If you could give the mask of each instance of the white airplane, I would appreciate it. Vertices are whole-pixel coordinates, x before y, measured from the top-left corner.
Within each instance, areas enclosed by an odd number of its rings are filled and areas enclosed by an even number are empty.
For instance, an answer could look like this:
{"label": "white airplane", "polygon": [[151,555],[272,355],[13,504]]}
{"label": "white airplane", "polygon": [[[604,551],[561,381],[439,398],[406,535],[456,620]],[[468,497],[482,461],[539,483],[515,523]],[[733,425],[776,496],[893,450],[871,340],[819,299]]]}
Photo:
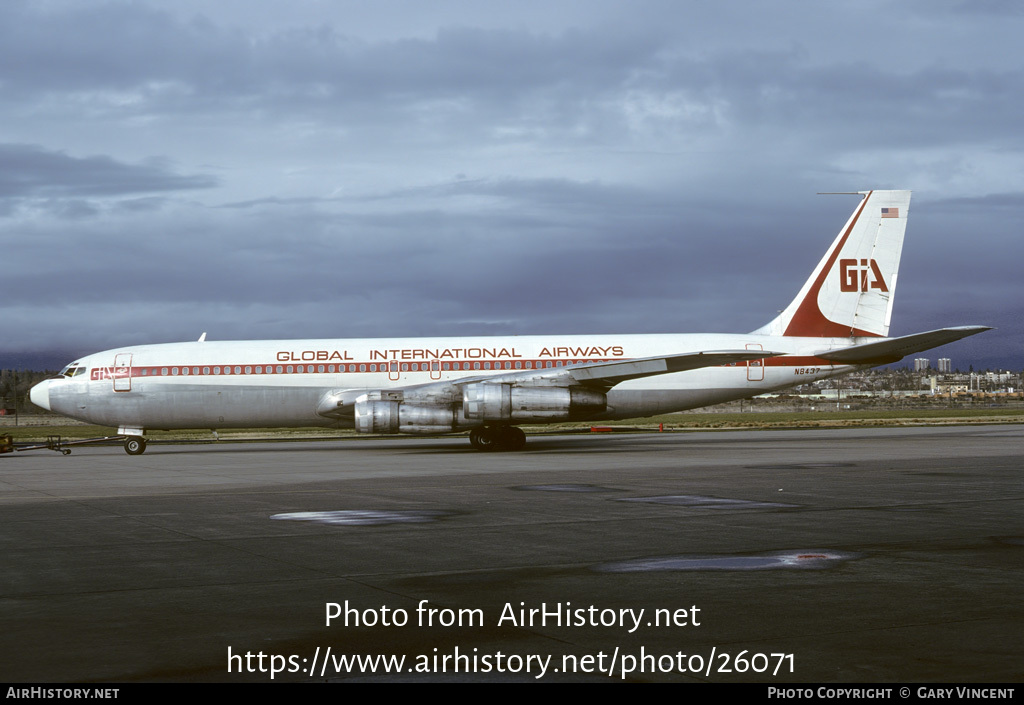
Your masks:
{"label": "white airplane", "polygon": [[147,429],[328,426],[378,434],[441,434],[468,430],[472,446],[482,450],[523,448],[526,436],[516,425],[578,420],[611,420],[649,416],[730,401],[900,360],[904,357],[990,329],[982,326],[947,328],[895,338],[887,338],[910,198],[910,191],[868,191],[794,300],[772,322],[748,334],[602,335],[206,342],[205,334],[196,342],[131,346],[94,354],[67,365],[59,376],[36,385],[30,392],[33,404],[76,419],[117,428],[129,455],[144,453]]}

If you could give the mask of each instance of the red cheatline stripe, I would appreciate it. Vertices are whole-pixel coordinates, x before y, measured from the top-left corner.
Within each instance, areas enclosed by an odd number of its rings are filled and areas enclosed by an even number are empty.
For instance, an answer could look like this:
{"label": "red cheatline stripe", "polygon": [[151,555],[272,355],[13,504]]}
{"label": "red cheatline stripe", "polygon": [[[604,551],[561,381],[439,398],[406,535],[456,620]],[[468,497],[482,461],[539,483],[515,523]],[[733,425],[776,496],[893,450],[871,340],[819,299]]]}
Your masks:
{"label": "red cheatline stripe", "polygon": [[[246,376],[272,376],[294,374],[350,374],[385,373],[391,371],[387,362],[365,363],[351,362],[343,364],[321,365],[317,364],[289,365],[264,364],[236,365],[164,365],[124,368],[93,368],[90,373],[90,380],[122,378],[214,376],[223,377]],[[458,361],[439,363],[440,369],[431,369],[431,362],[399,362],[399,372],[468,372],[491,371],[512,372],[553,369],[573,364],[618,361],[629,361],[625,359],[605,360],[600,359],[574,360],[517,360],[523,366],[518,368],[512,363],[507,369],[502,361],[484,362],[478,361]],[[719,367],[744,367],[751,366],[780,367],[833,366],[832,362],[811,356],[785,356],[723,365]],[[412,365],[417,365],[418,369],[412,369]]]}
{"label": "red cheatline stripe", "polygon": [[[348,362],[343,364],[318,364],[312,363],[281,365],[277,364],[244,364],[160,365],[127,368],[117,367],[99,367],[91,370],[91,380],[128,377],[136,378],[174,376],[274,376],[284,374],[326,374],[381,373],[389,371],[390,362]],[[450,361],[438,362],[438,369],[431,370],[432,361],[392,361],[399,366],[399,372],[417,372],[518,371],[547,369],[585,362],[608,362],[612,359],[528,360],[517,359],[505,367],[505,361]],[[516,362],[521,363],[522,367],[515,367]],[[416,370],[411,369],[413,365],[418,366]]]}

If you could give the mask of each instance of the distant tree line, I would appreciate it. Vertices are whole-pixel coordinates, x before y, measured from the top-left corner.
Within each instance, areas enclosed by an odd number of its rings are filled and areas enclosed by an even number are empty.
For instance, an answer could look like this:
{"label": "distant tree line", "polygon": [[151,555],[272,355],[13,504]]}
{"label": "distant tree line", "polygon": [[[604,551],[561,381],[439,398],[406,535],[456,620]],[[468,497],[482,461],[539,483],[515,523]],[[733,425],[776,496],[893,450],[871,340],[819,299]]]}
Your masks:
{"label": "distant tree line", "polygon": [[[30,389],[37,383],[55,375],[57,371],[44,371],[40,372],[19,370],[0,370],[0,408],[14,410],[20,413],[28,409],[30,405],[28,397]],[[35,406],[31,406],[33,411],[38,410]]]}

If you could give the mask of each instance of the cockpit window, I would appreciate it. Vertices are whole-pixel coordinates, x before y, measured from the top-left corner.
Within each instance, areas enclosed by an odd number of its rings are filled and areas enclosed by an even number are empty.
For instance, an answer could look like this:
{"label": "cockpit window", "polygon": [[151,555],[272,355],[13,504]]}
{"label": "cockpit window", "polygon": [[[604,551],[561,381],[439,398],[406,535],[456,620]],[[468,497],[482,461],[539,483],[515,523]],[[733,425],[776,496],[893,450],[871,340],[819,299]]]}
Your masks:
{"label": "cockpit window", "polygon": [[80,363],[72,363],[59,372],[61,377],[72,378],[86,373],[88,368]]}

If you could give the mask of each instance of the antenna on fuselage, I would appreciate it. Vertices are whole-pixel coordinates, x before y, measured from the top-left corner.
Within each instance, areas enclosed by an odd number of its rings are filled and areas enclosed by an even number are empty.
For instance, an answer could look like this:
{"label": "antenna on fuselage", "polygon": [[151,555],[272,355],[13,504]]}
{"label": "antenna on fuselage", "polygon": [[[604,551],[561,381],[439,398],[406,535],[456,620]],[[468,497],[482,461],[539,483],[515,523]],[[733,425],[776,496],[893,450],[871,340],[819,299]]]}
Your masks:
{"label": "antenna on fuselage", "polygon": [[198,340],[198,342],[205,342],[207,332],[204,331],[201,335]]}

